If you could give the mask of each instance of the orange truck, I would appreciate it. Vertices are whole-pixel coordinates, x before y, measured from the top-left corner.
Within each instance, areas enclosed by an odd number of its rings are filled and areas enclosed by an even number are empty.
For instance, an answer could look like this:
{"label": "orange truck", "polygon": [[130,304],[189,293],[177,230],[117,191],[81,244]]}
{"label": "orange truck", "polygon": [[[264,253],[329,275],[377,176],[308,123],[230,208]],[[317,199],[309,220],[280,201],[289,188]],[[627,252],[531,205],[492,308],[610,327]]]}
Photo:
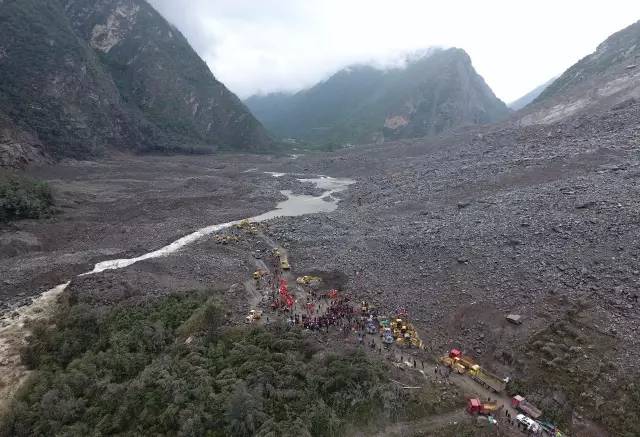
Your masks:
{"label": "orange truck", "polygon": [[494,413],[498,408],[497,402],[482,402],[478,399],[471,398],[467,402],[467,412],[472,415],[490,415]]}

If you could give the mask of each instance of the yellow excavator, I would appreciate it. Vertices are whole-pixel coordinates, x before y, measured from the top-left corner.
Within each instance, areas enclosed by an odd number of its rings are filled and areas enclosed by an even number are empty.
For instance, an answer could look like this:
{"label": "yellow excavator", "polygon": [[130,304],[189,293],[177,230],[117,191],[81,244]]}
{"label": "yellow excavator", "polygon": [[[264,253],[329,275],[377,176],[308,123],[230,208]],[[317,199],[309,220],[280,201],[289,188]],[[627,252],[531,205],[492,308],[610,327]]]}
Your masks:
{"label": "yellow excavator", "polygon": [[393,325],[393,331],[396,342],[400,345],[408,346],[412,346],[418,348],[423,348],[423,343],[420,339],[416,330],[412,324],[406,320],[399,317],[394,320]]}
{"label": "yellow excavator", "polygon": [[313,282],[321,282],[322,280],[320,277],[316,276],[308,275],[304,275],[306,276],[298,277],[296,281],[298,285],[308,285],[312,283]]}

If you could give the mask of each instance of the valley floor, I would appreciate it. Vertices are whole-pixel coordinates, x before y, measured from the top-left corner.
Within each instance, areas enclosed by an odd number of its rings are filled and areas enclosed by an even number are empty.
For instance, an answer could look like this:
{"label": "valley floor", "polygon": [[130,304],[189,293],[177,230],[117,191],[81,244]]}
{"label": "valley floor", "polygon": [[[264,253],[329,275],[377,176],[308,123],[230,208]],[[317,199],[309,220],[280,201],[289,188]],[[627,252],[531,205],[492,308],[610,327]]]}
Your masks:
{"label": "valley floor", "polygon": [[[249,217],[270,210],[282,198],[281,189],[318,194],[291,176],[274,177],[264,172],[351,177],[358,182],[341,194],[340,209],[331,213],[271,220],[263,234],[290,251],[294,273],[322,272],[345,278],[345,286],[356,298],[368,300],[390,313],[400,306],[408,307],[433,357],[459,346],[495,372],[517,381],[519,390],[576,435],[601,423],[603,435],[631,435],[640,429],[634,370],[640,362],[638,338],[640,273],[640,155],[639,105],[621,111],[553,126],[522,128],[480,128],[445,138],[352,148],[326,155],[272,158],[267,156],[127,157],[91,162],[71,162],[32,171],[33,175],[49,181],[58,200],[59,213],[49,220],[19,222],[0,230],[0,295],[5,311],[29,301],[39,293],[91,269],[96,262],[145,254],[203,226]],[[94,305],[205,287],[226,290],[233,284],[242,284],[255,268],[255,257],[268,249],[267,245],[251,238],[223,245],[208,237],[166,257],[140,262],[124,269],[74,279],[68,289]],[[235,314],[246,314],[248,300],[232,290],[224,295]],[[523,325],[510,325],[505,318],[509,313],[523,315]]]}

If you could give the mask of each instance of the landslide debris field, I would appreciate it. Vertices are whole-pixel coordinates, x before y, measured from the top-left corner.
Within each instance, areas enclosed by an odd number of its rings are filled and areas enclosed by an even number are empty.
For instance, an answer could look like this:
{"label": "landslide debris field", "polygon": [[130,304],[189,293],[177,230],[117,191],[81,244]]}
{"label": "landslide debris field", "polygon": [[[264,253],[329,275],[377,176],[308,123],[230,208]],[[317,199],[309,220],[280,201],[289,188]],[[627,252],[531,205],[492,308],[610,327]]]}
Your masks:
{"label": "landslide debris field", "polygon": [[[271,220],[263,233],[289,251],[294,273],[332,272],[346,275],[349,292],[390,312],[398,306],[406,306],[433,356],[458,346],[500,375],[512,377],[532,401],[545,410],[559,411],[557,420],[577,431],[594,420],[615,435],[638,431],[637,376],[633,373],[640,361],[638,333],[640,281],[640,125],[640,104],[633,103],[599,116],[588,116],[549,126],[475,128],[449,137],[352,148],[329,154],[294,157],[234,156],[121,158],[95,162],[70,162],[31,171],[33,175],[50,181],[60,210],[51,220],[19,222],[3,228],[0,234],[0,293],[6,311],[89,269],[98,261],[142,255],[204,226],[244,218],[271,210],[282,197],[280,190],[320,194],[291,175],[329,175],[353,178],[357,183],[336,196],[343,198],[337,212]],[[255,258],[269,249],[258,240],[248,238],[224,244],[209,236],[167,257],[140,262],[124,269],[73,279],[69,289],[89,302],[102,304],[205,287],[227,290],[234,284],[242,284],[255,268]],[[225,304],[242,314],[249,309],[241,285],[224,294]],[[524,316],[522,325],[509,325],[504,316],[512,313]],[[267,171],[287,173],[278,178]]]}

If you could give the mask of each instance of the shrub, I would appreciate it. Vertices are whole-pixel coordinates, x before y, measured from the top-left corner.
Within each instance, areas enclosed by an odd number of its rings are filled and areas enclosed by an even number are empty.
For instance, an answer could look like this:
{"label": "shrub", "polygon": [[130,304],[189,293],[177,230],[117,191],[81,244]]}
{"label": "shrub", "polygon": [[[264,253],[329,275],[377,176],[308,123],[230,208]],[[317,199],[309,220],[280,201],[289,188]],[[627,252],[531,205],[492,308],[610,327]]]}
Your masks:
{"label": "shrub", "polygon": [[47,183],[32,180],[28,178],[19,176],[15,174],[7,174],[5,175],[0,175],[0,222],[4,222],[21,219],[36,219],[48,216],[52,213],[53,199],[51,190]]}

